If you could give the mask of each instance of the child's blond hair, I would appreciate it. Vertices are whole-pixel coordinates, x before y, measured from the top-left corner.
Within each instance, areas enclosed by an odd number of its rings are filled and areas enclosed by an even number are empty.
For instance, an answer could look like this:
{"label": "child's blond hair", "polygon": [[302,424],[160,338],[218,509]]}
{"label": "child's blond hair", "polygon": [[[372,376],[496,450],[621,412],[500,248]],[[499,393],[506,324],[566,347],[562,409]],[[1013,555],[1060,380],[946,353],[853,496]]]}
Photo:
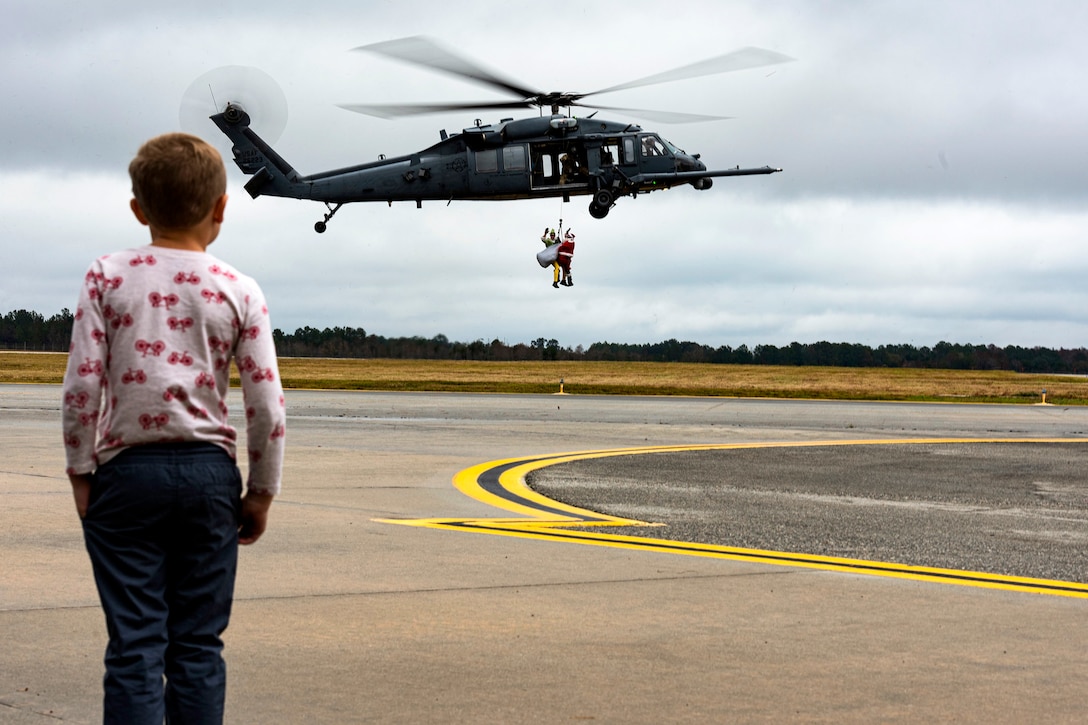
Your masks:
{"label": "child's blond hair", "polygon": [[182,133],[168,133],[151,139],[143,144],[129,166],[133,194],[149,223],[154,227],[166,230],[190,229],[201,222],[211,210],[216,200],[226,192],[226,172],[221,156],[215,148],[198,137]]}

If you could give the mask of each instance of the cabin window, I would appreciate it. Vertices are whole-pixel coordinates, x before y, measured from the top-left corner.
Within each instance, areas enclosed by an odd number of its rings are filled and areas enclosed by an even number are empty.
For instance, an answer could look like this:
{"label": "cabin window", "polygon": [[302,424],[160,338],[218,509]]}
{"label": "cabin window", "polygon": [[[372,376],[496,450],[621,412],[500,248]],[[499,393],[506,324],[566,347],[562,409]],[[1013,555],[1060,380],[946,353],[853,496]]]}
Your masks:
{"label": "cabin window", "polygon": [[526,147],[522,145],[503,147],[503,167],[505,171],[525,171],[527,167]]}
{"label": "cabin window", "polygon": [[619,161],[619,150],[618,141],[614,139],[610,139],[602,145],[601,152],[601,165],[606,166],[613,165]]}
{"label": "cabin window", "polygon": [[475,152],[476,170],[479,173],[496,173],[498,170],[498,154],[496,149],[480,151]]}
{"label": "cabin window", "polygon": [[624,151],[622,163],[634,163],[636,159],[635,146],[635,138],[628,136],[623,139],[623,147]]}
{"label": "cabin window", "polygon": [[551,154],[542,154],[535,165],[535,169],[539,175],[546,178],[556,176],[556,165]]}

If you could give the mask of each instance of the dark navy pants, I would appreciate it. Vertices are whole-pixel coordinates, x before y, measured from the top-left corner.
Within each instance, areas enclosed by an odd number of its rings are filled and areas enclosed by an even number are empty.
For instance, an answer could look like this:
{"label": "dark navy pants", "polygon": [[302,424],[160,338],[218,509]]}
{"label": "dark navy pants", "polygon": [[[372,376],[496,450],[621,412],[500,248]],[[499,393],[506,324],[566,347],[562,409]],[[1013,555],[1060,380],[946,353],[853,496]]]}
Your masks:
{"label": "dark navy pants", "polygon": [[104,722],[131,725],[147,723],[222,723],[226,678],[221,636],[229,622],[236,571],[241,488],[239,468],[224,450],[212,444],[171,444],[132,447],[100,467],[94,476],[89,507],[83,523],[84,536],[106,620],[109,642],[105,655]]}

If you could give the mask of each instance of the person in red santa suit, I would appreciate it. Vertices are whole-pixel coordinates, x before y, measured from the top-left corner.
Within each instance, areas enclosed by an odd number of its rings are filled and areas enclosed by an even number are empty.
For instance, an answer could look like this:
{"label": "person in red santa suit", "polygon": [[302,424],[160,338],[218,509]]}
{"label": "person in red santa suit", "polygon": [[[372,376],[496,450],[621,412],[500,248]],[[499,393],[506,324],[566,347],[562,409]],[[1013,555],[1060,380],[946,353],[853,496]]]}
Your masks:
{"label": "person in red santa suit", "polygon": [[557,260],[562,272],[562,279],[559,284],[566,286],[572,286],[573,282],[570,269],[575,247],[575,235],[568,229],[564,236],[563,241],[560,243]]}

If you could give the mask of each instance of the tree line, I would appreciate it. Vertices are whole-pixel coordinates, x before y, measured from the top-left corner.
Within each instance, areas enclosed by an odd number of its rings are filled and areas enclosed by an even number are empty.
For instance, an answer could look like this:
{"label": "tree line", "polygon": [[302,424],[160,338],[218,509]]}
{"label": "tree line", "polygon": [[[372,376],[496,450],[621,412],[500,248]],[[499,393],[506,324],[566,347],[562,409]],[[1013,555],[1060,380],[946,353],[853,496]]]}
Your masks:
{"label": "tree line", "polygon": [[[1088,374],[1088,350],[1058,348],[957,344],[942,341],[931,347],[902,344],[872,346],[841,342],[792,343],[786,346],[765,345],[732,347],[727,345],[718,347],[674,339],[646,344],[599,342],[588,346],[562,347],[556,339],[538,338],[527,343],[508,344],[502,340],[462,342],[452,341],[442,334],[431,337],[388,337],[369,334],[362,328],[338,327],[319,329],[307,325],[288,334],[277,328],[273,333],[278,355],[290,357],[319,357],[502,361],[556,360],[701,363],[809,366],[919,368],[981,370],[1006,370],[1018,372]],[[66,309],[48,318],[37,312],[18,310],[0,316],[0,349],[67,352],[74,318],[71,312]]]}
{"label": "tree line", "polygon": [[63,352],[68,352],[74,315],[67,308],[49,318],[45,318],[41,313],[21,309],[7,313],[0,318],[0,349]]}

